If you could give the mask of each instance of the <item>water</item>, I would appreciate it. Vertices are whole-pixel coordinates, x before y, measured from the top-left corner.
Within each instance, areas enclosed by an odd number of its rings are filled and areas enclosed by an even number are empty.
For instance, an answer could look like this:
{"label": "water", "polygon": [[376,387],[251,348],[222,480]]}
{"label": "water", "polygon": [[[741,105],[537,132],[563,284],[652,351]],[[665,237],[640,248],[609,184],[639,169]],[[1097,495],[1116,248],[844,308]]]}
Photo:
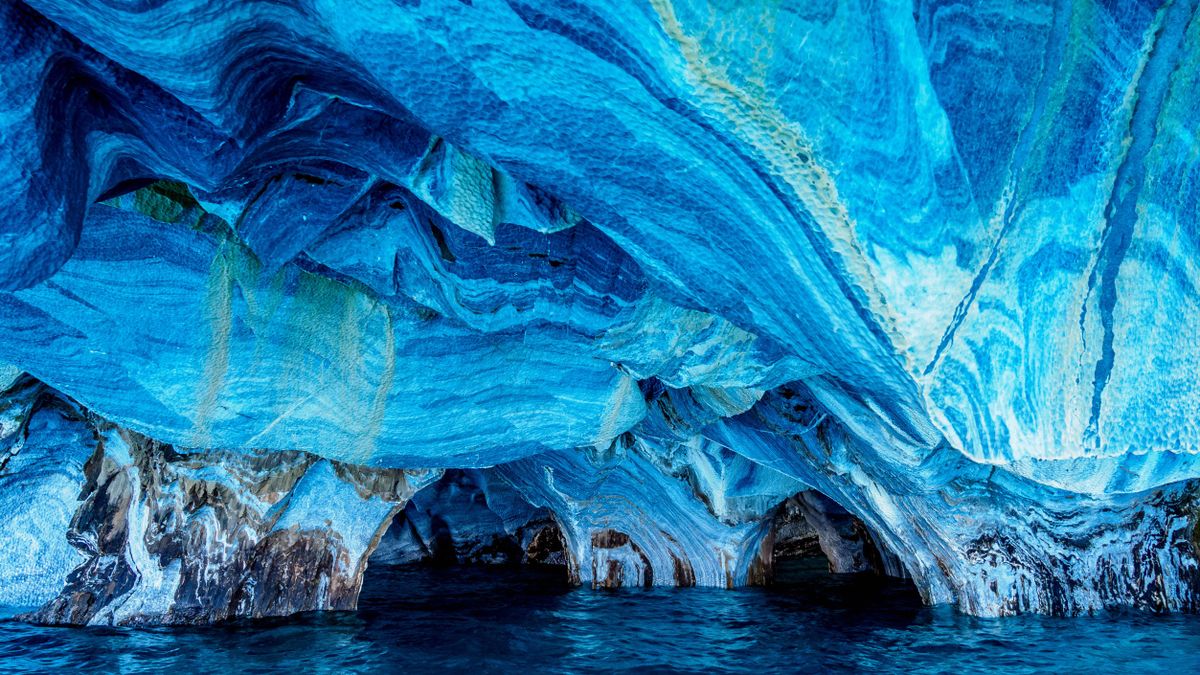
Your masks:
{"label": "water", "polygon": [[7,672],[75,671],[80,672],[378,672],[442,670],[484,672],[590,672],[629,669],[707,673],[801,671],[821,672],[1038,673],[1200,672],[1200,617],[1126,613],[1071,619],[1024,617],[1000,620],[966,617],[945,608],[924,608],[908,584],[869,577],[827,575],[811,564],[795,563],[781,573],[787,583],[767,589],[626,589],[610,592],[568,588],[557,575],[545,571],[499,568],[376,567],[369,570],[358,613],[316,613],[293,618],[201,628],[147,630],[47,628],[0,622],[0,670]]}

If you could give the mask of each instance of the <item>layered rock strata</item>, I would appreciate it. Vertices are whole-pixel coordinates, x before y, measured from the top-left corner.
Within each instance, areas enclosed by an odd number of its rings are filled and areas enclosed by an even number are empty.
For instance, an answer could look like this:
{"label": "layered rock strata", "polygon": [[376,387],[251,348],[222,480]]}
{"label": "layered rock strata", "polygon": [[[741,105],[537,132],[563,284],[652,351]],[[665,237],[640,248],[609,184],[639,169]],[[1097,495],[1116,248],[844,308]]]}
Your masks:
{"label": "layered rock strata", "polygon": [[[1200,87],[1200,28],[1196,0],[1149,2],[714,3],[695,0],[497,1],[12,0],[0,11],[0,328],[2,536],[22,545],[0,568],[3,601],[46,606],[44,620],[119,622],[213,619],[347,605],[370,544],[431,468],[485,471],[555,523],[562,554],[585,585],[741,585],[769,577],[770,521],[785,498],[815,490],[864,524],[886,570],[907,572],[925,599],[976,614],[1081,613],[1115,606],[1195,611],[1200,584],[1197,559],[1200,327],[1200,168],[1194,142]],[[539,535],[518,532],[498,502],[489,507],[526,557]],[[412,510],[409,531],[428,549],[441,527]],[[470,533],[453,547],[455,559],[486,556]],[[866,548],[835,551],[836,567],[858,568]],[[319,575],[293,574],[301,559]]]}

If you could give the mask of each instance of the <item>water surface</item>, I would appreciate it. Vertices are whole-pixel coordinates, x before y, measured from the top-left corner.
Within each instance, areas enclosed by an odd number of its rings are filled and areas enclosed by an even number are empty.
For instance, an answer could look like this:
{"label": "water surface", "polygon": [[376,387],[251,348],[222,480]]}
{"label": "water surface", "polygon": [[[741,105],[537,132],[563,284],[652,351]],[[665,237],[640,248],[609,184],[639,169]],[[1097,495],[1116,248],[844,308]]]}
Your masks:
{"label": "water surface", "polygon": [[946,608],[925,608],[907,583],[866,576],[833,576],[810,564],[795,561],[781,569],[782,584],[766,589],[624,589],[612,592],[570,588],[546,569],[375,567],[369,570],[357,613],[315,613],[284,619],[185,629],[120,629],[35,627],[7,621],[0,623],[0,671],[150,672],[201,673],[312,671],[379,672],[448,670],[482,672],[592,672],[629,669],[692,672],[772,672],[1039,673],[1200,672],[1200,617],[1129,612],[1071,619],[1024,617],[999,620],[967,617]]}

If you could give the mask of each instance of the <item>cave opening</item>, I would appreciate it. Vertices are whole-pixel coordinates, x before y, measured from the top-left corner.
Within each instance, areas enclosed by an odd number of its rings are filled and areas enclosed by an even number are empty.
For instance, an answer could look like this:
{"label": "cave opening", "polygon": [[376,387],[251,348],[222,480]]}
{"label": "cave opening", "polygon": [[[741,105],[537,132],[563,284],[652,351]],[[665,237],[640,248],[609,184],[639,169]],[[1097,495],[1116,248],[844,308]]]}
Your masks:
{"label": "cave opening", "polygon": [[862,520],[819,492],[806,489],[788,498],[776,509],[771,526],[771,555],[774,566],[792,564],[825,565],[830,573],[839,574],[867,573],[902,578],[909,577],[898,557],[881,544]]}
{"label": "cave opening", "polygon": [[846,609],[869,609],[883,606],[915,610],[922,605],[920,595],[900,559],[883,545],[862,520],[816,490],[804,490],[790,497],[777,507],[772,518],[768,539],[770,546],[770,571],[767,583],[778,592],[801,598],[804,603]]}
{"label": "cave opening", "polygon": [[552,588],[568,588],[577,578],[562,529],[554,515],[547,510],[530,505],[507,484],[480,470],[447,470],[440,480],[420,491],[395,515],[369,559],[364,579],[364,597],[380,576],[389,577],[415,570],[435,573],[444,578],[477,579],[503,569],[506,575],[514,573],[532,583],[540,583]]}
{"label": "cave opening", "polygon": [[[369,604],[373,596],[389,592],[388,587],[413,583],[452,584],[461,589],[473,583],[488,588],[515,583],[514,592],[541,594],[561,592],[580,585],[602,588],[653,586],[660,573],[629,534],[609,529],[592,532],[583,560],[552,510],[530,504],[513,485],[487,470],[447,470],[441,479],[416,493],[394,517],[370,557],[363,579],[363,601]],[[755,570],[745,579],[746,585],[771,587],[781,591],[823,595],[821,602],[866,605],[880,592],[910,596],[919,605],[918,594],[898,557],[884,546],[862,520],[822,494],[810,489],[793,494],[765,515]],[[697,585],[695,575],[679,574],[679,567],[691,571],[691,562],[672,557],[676,574],[663,574],[661,579],[673,579],[676,586]],[[626,560],[613,551],[627,547],[640,555],[638,560]]]}

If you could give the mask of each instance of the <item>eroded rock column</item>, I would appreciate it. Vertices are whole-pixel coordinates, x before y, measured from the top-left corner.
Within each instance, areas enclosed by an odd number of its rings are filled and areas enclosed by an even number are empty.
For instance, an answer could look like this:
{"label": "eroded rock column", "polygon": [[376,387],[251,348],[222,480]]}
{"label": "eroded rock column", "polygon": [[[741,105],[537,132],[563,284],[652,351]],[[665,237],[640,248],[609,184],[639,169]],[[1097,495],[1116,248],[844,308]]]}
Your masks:
{"label": "eroded rock column", "polygon": [[770,514],[776,505],[803,485],[699,441],[689,446],[662,447],[653,439],[627,434],[605,450],[579,449],[550,453],[496,467],[496,472],[534,504],[550,509],[560,524],[569,556],[577,562],[580,583],[607,588],[656,585],[730,587],[764,582],[770,576]]}

